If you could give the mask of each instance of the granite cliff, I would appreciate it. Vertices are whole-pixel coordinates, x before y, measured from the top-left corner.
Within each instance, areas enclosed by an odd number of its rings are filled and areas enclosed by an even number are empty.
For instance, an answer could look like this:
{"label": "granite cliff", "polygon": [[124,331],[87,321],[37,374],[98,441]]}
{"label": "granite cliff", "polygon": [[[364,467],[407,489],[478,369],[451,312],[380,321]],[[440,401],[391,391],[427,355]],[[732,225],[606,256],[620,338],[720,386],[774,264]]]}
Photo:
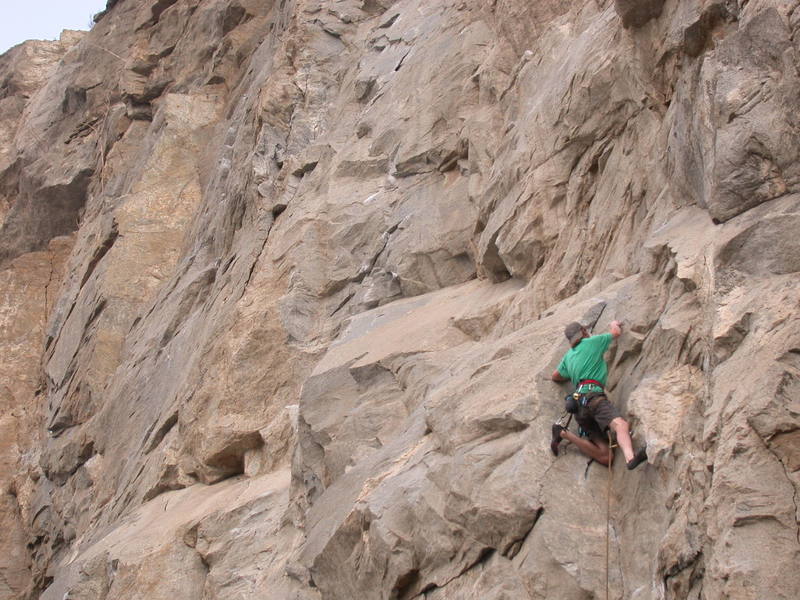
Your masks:
{"label": "granite cliff", "polygon": [[[793,599],[800,595],[800,297],[797,284],[800,267],[800,1],[775,0],[111,0],[90,32],[66,32],[58,42],[25,42],[0,57],[0,499],[0,599],[264,600]],[[578,319],[602,332],[614,318],[623,320],[626,332],[610,350],[610,394],[649,449],[649,463],[630,473],[619,459],[610,471],[587,462],[575,449],[554,458],[548,449],[550,424],[560,415],[564,390],[546,379],[566,349],[562,326]]]}

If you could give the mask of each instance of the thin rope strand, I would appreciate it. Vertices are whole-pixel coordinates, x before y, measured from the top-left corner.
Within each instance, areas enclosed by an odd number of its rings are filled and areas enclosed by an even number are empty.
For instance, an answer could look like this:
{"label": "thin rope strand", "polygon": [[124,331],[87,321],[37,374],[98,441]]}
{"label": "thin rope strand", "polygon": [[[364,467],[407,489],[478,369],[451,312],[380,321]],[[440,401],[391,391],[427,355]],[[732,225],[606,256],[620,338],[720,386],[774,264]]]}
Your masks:
{"label": "thin rope strand", "polygon": [[606,579],[605,583],[606,589],[606,600],[609,600],[609,568],[610,526],[610,503],[611,481],[611,465],[613,453],[611,435],[610,430],[608,433],[608,445],[609,449],[608,464],[607,493],[607,512],[606,535]]}

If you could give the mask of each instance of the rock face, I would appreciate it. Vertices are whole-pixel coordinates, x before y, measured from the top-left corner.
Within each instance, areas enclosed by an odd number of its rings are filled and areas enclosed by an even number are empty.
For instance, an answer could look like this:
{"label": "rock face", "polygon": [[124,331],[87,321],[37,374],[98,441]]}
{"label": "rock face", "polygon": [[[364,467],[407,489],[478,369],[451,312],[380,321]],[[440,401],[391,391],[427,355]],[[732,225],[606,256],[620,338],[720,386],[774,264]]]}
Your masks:
{"label": "rock face", "polygon": [[[797,317],[800,212],[798,3],[786,0],[549,1],[499,0],[111,0],[90,33],[65,33],[60,42],[27,42],[0,57],[0,306],[0,525],[0,599],[132,599],[442,600],[447,599],[793,599],[800,595],[800,321]],[[587,462],[573,447],[555,459],[548,448],[550,424],[560,415],[564,390],[547,379],[567,347],[562,326],[576,319],[603,331],[613,318],[624,320],[625,333],[609,351],[609,393],[648,448],[648,464],[630,473],[619,458],[610,471]]]}

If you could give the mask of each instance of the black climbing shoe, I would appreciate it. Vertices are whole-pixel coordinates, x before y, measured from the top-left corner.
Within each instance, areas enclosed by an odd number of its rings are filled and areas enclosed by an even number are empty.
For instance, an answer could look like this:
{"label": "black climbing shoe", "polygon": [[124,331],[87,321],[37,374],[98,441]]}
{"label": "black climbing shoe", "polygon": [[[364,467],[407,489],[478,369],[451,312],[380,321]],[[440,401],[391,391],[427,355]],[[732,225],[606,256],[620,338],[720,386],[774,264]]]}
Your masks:
{"label": "black climbing shoe", "polygon": [[556,422],[552,427],[552,438],[550,446],[551,450],[555,456],[558,456],[559,451],[558,447],[561,440],[561,431],[565,430],[566,428]]}
{"label": "black climbing shoe", "polygon": [[631,470],[635,469],[638,465],[647,460],[646,448],[641,448],[634,456],[631,460],[627,462],[627,469]]}

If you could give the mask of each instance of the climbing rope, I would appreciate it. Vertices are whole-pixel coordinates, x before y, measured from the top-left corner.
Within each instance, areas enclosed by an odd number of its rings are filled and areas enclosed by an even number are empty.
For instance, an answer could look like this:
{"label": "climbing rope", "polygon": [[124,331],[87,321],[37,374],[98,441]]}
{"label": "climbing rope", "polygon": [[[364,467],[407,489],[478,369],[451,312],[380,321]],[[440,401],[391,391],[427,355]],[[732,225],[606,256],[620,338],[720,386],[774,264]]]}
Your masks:
{"label": "climbing rope", "polygon": [[611,479],[612,475],[611,471],[611,467],[613,452],[612,440],[610,431],[607,431],[609,449],[608,464],[607,493],[606,546],[605,552],[606,554],[606,573],[605,582],[606,600],[609,600],[609,574],[610,522],[610,507],[611,485]]}

